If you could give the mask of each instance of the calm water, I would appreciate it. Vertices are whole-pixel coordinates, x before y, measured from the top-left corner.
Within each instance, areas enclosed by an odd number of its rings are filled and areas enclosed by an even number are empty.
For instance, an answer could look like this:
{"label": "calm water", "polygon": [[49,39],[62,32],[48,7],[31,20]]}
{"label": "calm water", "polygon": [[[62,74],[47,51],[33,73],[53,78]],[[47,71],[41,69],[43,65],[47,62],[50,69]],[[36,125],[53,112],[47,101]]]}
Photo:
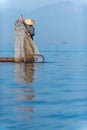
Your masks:
{"label": "calm water", "polygon": [[[46,58],[46,62],[44,64],[42,63],[29,64],[19,63],[0,63],[0,130],[87,130],[87,45],[82,43],[83,44],[78,44],[64,43],[56,44],[52,43],[54,44],[48,45],[49,49],[45,47],[45,48],[42,52]],[[1,50],[0,55],[0,56],[5,55],[3,56],[7,55],[7,50]],[[8,55],[12,55],[13,53],[12,51],[8,51]]]}

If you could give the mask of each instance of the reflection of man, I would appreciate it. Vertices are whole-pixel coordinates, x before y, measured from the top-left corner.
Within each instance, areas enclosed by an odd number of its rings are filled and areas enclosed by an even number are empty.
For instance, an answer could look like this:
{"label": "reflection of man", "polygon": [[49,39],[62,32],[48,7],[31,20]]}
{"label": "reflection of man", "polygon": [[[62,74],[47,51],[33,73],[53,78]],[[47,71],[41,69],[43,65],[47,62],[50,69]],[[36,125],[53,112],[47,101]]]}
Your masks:
{"label": "reflection of man", "polygon": [[20,83],[26,83],[24,82],[31,83],[33,82],[34,69],[34,65],[32,62],[31,64],[25,63],[21,64],[23,63],[19,64],[17,64],[19,63],[15,64],[15,80]]}

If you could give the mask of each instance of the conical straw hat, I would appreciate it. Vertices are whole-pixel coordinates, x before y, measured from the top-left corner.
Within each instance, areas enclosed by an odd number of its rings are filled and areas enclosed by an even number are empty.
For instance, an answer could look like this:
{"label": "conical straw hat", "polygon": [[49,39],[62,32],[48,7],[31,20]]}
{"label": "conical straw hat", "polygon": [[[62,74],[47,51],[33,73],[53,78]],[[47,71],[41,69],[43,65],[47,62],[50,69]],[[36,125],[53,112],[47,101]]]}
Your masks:
{"label": "conical straw hat", "polygon": [[27,25],[34,25],[35,23],[35,21],[31,19],[26,19],[25,22]]}

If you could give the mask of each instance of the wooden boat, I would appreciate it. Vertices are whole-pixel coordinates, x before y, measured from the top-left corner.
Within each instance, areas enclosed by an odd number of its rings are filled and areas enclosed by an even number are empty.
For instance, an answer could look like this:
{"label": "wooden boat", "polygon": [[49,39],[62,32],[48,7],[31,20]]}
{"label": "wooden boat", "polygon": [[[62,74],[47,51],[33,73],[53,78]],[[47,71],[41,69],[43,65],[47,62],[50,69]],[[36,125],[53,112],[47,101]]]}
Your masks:
{"label": "wooden boat", "polygon": [[14,58],[8,58],[0,57],[0,62],[24,62],[24,58],[18,59],[18,60]]}
{"label": "wooden boat", "polygon": [[[36,55],[32,57],[32,56],[25,59],[26,58],[20,58],[16,59],[18,58],[15,58],[11,57],[13,58],[8,58],[0,57],[0,62],[27,62],[25,63],[29,62],[32,63],[33,62],[40,62],[38,56],[39,57],[44,60],[40,61],[43,62],[44,62],[45,59],[44,58],[42,55],[37,55],[39,54]],[[38,57],[38,61],[37,60]]]}

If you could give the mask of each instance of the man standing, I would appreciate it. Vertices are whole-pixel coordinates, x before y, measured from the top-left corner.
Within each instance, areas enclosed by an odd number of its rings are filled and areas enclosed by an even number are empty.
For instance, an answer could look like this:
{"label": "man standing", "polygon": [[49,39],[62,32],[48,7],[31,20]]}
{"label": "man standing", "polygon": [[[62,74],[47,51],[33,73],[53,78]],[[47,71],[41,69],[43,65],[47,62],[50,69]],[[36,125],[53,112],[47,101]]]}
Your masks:
{"label": "man standing", "polygon": [[23,22],[28,32],[28,35],[31,36],[31,37],[33,41],[33,37],[35,34],[35,28],[33,26],[35,23],[35,21],[31,19],[27,19],[24,21],[21,13],[20,17],[20,21]]}

